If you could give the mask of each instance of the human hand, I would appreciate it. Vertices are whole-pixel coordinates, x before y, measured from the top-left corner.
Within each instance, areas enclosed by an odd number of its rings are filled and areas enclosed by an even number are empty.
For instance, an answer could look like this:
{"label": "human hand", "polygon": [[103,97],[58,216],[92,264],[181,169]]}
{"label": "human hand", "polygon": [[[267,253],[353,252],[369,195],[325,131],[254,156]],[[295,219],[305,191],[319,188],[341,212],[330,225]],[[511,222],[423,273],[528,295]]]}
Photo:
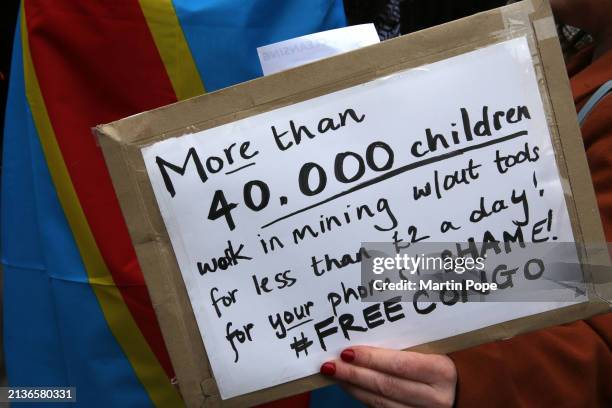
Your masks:
{"label": "human hand", "polygon": [[424,407],[452,407],[454,403],[457,378],[456,366],[448,356],[386,349],[364,346],[355,346],[341,352],[341,359],[324,363],[321,367],[321,374],[338,380],[346,391],[354,397],[370,407],[381,408]]}

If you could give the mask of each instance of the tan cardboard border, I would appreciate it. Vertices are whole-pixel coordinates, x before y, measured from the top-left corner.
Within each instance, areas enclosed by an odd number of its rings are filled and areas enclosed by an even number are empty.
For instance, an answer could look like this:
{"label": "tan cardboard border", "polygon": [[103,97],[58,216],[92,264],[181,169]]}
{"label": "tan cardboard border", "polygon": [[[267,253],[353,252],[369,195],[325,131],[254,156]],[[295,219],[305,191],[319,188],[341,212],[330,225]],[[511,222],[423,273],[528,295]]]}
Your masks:
{"label": "tan cardboard border", "polygon": [[[469,17],[264,78],[252,81],[97,127],[96,131],[129,230],[178,379],[180,390],[187,405],[191,407],[248,406],[292,395],[330,384],[328,379],[315,375],[224,401],[220,399],[174,253],[147,176],[140,148],[157,141],[213,127],[355,85],[401,70],[440,60],[507,39],[527,35],[535,62],[535,66],[562,178],[575,236],[587,248],[582,255],[583,263],[609,265],[609,258],[600,252],[590,252],[588,244],[604,245],[604,237],[560,47],[556,36],[550,36],[551,12],[547,0],[534,0],[519,3]],[[576,320],[611,310],[608,303],[595,300],[586,303],[510,321],[413,348],[420,351],[444,353],[514,336],[521,333]],[[612,291],[608,286],[605,296],[608,300]],[[535,20],[538,27],[539,37],[533,28]]]}

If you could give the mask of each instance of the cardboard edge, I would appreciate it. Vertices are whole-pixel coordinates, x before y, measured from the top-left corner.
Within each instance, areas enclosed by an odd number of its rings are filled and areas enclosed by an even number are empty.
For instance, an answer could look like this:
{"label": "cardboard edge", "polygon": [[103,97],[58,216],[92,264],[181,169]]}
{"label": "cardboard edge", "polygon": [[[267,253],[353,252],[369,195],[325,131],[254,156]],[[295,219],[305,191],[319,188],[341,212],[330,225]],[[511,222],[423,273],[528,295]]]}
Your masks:
{"label": "cardboard edge", "polygon": [[[204,380],[212,378],[207,356],[199,332],[194,333],[193,326],[197,327],[194,314],[188,299],[186,288],[179,273],[178,280],[174,271],[178,271],[178,265],[172,251],[168,237],[155,232],[146,216],[157,209],[152,206],[144,207],[142,201],[132,199],[134,192],[139,192],[142,188],[134,177],[130,177],[130,171],[128,163],[125,159],[126,150],[131,149],[122,145],[119,139],[106,134],[101,128],[96,128],[96,133],[105,158],[134,247],[167,348],[175,371],[182,397],[188,406],[204,406],[207,398],[219,393],[215,390],[205,390],[201,384]],[[161,220],[161,213],[153,214]],[[182,353],[174,352],[181,349]]]}

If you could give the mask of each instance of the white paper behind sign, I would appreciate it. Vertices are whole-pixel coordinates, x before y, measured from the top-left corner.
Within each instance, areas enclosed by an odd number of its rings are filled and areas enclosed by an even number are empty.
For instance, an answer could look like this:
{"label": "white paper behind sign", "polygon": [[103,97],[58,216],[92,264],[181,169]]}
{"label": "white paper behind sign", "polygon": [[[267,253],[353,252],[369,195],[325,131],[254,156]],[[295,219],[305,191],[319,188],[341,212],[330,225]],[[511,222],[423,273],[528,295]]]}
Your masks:
{"label": "white paper behind sign", "polygon": [[[190,299],[222,397],[227,398],[317,373],[322,362],[335,357],[348,344],[368,344],[396,348],[404,348],[567,305],[559,302],[519,303],[458,303],[450,307],[438,303],[432,313],[419,314],[412,303],[400,303],[402,317],[392,322],[381,307],[384,324],[362,332],[338,330],[339,314],[353,315],[356,325],[363,325],[363,309],[372,304],[353,300],[333,308],[328,298],[329,293],[343,294],[343,288],[357,288],[360,283],[359,263],[338,267],[328,260],[356,255],[362,242],[390,242],[395,236],[406,241],[416,234],[438,242],[481,240],[485,229],[497,234],[514,227],[512,221],[521,217],[521,207],[510,204],[507,210],[476,223],[469,223],[469,214],[484,196],[487,203],[500,199],[508,200],[514,189],[529,196],[531,220],[541,220],[552,209],[555,217],[549,233],[560,241],[574,242],[530,51],[525,38],[518,38],[414,69],[407,70],[360,85],[193,134],[161,141],[142,149],[145,164],[185,282]],[[413,187],[422,187],[434,177],[465,174],[469,165],[479,166],[477,178],[415,201]],[[502,173],[495,164],[496,155],[532,154],[537,150],[539,159],[523,162]],[[440,143],[434,151],[427,142],[427,133],[443,135],[448,147]],[[461,229],[441,233],[440,224],[448,220]],[[345,167],[335,172],[336,155],[345,153]],[[389,158],[383,145],[392,150],[394,159],[390,169],[382,169]],[[498,125],[494,125],[494,112],[505,112]],[[332,330],[321,339],[315,327]],[[484,129],[483,116],[489,116],[489,133]],[[537,190],[532,182],[536,174],[541,183]],[[377,183],[365,183],[385,174]],[[360,171],[359,156],[366,165]],[[442,155],[462,150],[463,154]]]}
{"label": "white paper behind sign", "polygon": [[280,42],[260,47],[257,50],[262,70],[265,76],[305,64],[370,45],[378,43],[380,40],[373,24],[363,24],[335,29],[303,36]]}

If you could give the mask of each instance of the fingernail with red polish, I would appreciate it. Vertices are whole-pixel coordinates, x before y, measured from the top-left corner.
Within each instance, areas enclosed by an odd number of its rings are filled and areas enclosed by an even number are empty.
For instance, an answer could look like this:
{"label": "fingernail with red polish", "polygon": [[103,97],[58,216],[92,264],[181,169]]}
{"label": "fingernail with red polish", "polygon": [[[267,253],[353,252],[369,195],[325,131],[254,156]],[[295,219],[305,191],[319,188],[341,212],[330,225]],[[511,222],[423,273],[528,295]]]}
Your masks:
{"label": "fingernail with red polish", "polygon": [[342,351],[340,355],[341,359],[345,362],[353,362],[355,359],[355,352],[351,349],[346,349]]}
{"label": "fingernail with red polish", "polygon": [[327,362],[323,364],[322,364],[320,369],[320,373],[326,376],[332,376],[334,375],[336,371],[336,367],[334,363],[332,362]]}

